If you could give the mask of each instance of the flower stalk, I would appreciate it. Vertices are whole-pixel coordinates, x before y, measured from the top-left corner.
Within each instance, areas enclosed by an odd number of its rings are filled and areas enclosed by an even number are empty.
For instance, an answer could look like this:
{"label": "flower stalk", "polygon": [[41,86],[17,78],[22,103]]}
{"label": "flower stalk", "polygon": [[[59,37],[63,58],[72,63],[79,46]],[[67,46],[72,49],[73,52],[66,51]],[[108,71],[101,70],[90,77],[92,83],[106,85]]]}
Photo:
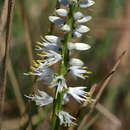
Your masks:
{"label": "flower stalk", "polygon": [[68,20],[69,18],[68,24],[70,28],[70,32],[65,35],[65,39],[63,43],[62,54],[62,61],[61,68],[59,74],[64,76],[65,78],[67,71],[67,67],[69,59],[69,51],[67,47],[67,44],[71,41],[74,25],[74,20],[73,15],[76,9],[76,4],[74,5],[70,5],[70,10],[68,16]]}
{"label": "flower stalk", "polygon": [[[68,14],[68,20],[69,18],[68,24],[70,28],[70,32],[65,35],[65,39],[63,43],[62,54],[61,69],[60,67],[59,75],[61,75],[65,78],[67,74],[67,69],[69,58],[69,51],[67,45],[71,40],[72,39],[72,35],[74,26],[74,20],[73,15],[76,9],[77,5],[78,4],[73,4],[75,5],[69,5],[69,8],[70,10]],[[54,106],[53,109],[52,124],[52,130],[57,130],[59,126],[60,123],[59,122],[58,116],[57,115],[58,113],[61,109],[63,100],[64,92],[58,92],[58,94],[57,98],[54,99],[54,104],[53,102]]]}

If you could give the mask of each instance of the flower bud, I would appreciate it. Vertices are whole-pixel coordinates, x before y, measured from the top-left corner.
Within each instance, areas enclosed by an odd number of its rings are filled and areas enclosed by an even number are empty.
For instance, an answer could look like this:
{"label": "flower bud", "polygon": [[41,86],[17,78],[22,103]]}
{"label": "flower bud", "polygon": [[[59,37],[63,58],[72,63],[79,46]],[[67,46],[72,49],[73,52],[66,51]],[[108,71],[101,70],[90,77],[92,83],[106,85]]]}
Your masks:
{"label": "flower bud", "polygon": [[46,34],[45,39],[52,43],[57,43],[61,42],[61,38],[58,37],[53,35],[47,35]]}
{"label": "flower bud", "polygon": [[68,11],[65,9],[57,9],[56,12],[59,16],[67,16],[68,15]]}
{"label": "flower bud", "polygon": [[85,33],[89,31],[90,29],[86,26],[84,25],[80,25],[76,27],[76,31],[80,33]]}
{"label": "flower bud", "polygon": [[83,61],[79,60],[81,59],[76,58],[72,58],[71,60],[70,58],[69,64],[73,66],[83,66],[84,65]]}

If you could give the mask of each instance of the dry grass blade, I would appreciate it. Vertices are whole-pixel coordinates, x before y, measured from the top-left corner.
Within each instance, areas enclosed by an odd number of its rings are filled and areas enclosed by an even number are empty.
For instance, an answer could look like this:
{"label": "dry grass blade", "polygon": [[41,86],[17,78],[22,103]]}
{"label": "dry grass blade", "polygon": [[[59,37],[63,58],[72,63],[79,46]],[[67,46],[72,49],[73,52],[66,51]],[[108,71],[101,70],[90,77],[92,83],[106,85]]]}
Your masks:
{"label": "dry grass blade", "polygon": [[93,96],[94,91],[95,92],[102,86],[106,79],[108,79],[115,71],[114,70],[112,71],[106,76],[105,77],[104,79],[97,84],[95,84],[91,87],[90,91]]}
{"label": "dry grass blade", "polygon": [[[14,73],[12,65],[10,60],[9,59],[8,67],[8,71],[9,77],[13,87],[16,98],[17,104],[19,108],[20,112],[20,114],[22,117],[19,121],[19,128],[28,120],[28,116],[27,113],[24,113],[26,108],[24,102],[22,98],[21,92],[20,91],[18,82]],[[31,126],[30,127],[29,125],[28,130],[31,130]]]}
{"label": "dry grass blade", "polygon": [[96,114],[87,124],[84,128],[84,130],[88,130],[98,119],[100,116],[100,114]]}
{"label": "dry grass blade", "polygon": [[12,65],[10,60],[9,59],[8,66],[8,74],[13,87],[17,102],[18,106],[20,110],[20,114],[22,115],[24,113],[25,109],[25,105],[23,100],[22,97],[19,87],[19,85],[14,72],[13,69]]}
{"label": "dry grass blade", "polygon": [[[111,79],[113,74],[113,73],[108,77],[107,77],[103,83],[102,82],[101,87],[97,95],[96,96],[95,102],[91,105],[91,108],[88,114],[86,115],[85,116],[82,121],[79,127],[78,126],[78,130],[82,130],[84,127],[86,123],[86,121],[87,123],[90,118],[93,112],[95,107],[101,96],[104,90]],[[111,71],[111,72],[115,72],[117,68],[120,64],[121,60],[125,54],[126,52],[125,50],[119,57],[117,60],[116,64],[114,66]]]}
{"label": "dry grass blade", "polygon": [[5,26],[7,18],[8,10],[8,0],[5,0],[4,3],[1,15],[0,20],[0,32],[1,34]]}
{"label": "dry grass blade", "polygon": [[27,19],[24,6],[24,0],[21,0],[20,3],[21,10],[23,23],[24,27],[25,37],[26,44],[28,53],[30,65],[32,64],[32,58],[33,60],[32,51],[31,40],[29,30]]}
{"label": "dry grass blade", "polygon": [[4,41],[2,34],[4,28],[7,20],[8,10],[8,0],[5,0],[4,3],[1,15],[0,20],[0,62],[1,60],[2,59],[5,52],[3,51],[6,51],[2,48],[4,48],[4,43],[3,45]]}
{"label": "dry grass blade", "polygon": [[0,92],[0,130],[2,126],[2,116],[4,105],[5,92],[6,88],[6,84],[7,70],[9,55],[9,50],[11,35],[12,20],[13,18],[13,11],[15,3],[15,0],[9,0],[8,5],[8,12],[7,25],[6,40],[5,53],[3,65],[3,70],[1,83]]}
{"label": "dry grass blade", "polygon": [[[28,53],[30,65],[32,65],[33,57],[32,52],[31,39],[29,29],[27,18],[24,6],[24,0],[21,0],[20,3],[20,5],[22,17],[24,27],[25,35],[25,40]],[[32,87],[35,93],[35,90],[37,90],[37,86],[35,82],[36,82],[36,76],[34,76],[33,78],[32,76],[33,83],[33,87]]]}
{"label": "dry grass blade", "polygon": [[104,106],[99,103],[97,103],[96,108],[99,112],[103,114],[106,118],[110,120],[110,121],[118,126],[118,129],[121,125],[121,121],[113,114],[107,110]]}

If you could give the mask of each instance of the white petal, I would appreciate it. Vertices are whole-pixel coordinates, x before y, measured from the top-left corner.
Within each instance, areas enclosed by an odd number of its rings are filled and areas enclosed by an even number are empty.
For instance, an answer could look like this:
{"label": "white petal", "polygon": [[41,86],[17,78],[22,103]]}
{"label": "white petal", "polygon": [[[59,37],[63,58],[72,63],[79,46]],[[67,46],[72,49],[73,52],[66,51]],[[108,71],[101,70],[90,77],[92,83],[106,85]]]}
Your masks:
{"label": "white petal", "polygon": [[74,19],[77,20],[83,18],[84,16],[81,12],[77,11],[79,12],[74,13]]}
{"label": "white petal", "polygon": [[45,39],[52,43],[57,43],[61,42],[61,38],[58,37],[53,35],[47,35],[46,34]]}
{"label": "white petal", "polygon": [[65,22],[64,21],[62,18],[55,16],[49,16],[49,20],[54,23],[61,27],[62,26],[63,26]]}
{"label": "white petal", "polygon": [[63,105],[67,104],[69,101],[69,95],[66,93],[64,93],[62,104]]}
{"label": "white petal", "polygon": [[91,6],[95,4],[96,3],[92,0],[84,0],[80,2],[80,7],[82,8],[86,8]]}
{"label": "white petal", "polygon": [[40,69],[39,68],[39,72],[41,72],[41,74],[37,79],[37,81],[42,81],[40,80],[45,81],[42,83],[48,85],[51,81],[52,83],[53,77],[54,79],[54,74],[53,70],[52,70],[46,66],[44,66]]}
{"label": "white petal", "polygon": [[65,32],[70,32],[70,26],[66,24],[65,25],[61,27],[61,30]]}
{"label": "white petal", "polygon": [[45,96],[45,97],[49,95],[43,91],[38,90],[39,95],[43,97]]}
{"label": "white petal", "polygon": [[75,66],[83,66],[84,64],[82,60],[81,62],[81,60],[76,58],[72,58],[69,62],[70,65]]}
{"label": "white petal", "polygon": [[87,50],[91,48],[91,46],[87,44],[83,43],[74,43],[75,45],[75,49],[78,50]]}
{"label": "white petal", "polygon": [[85,33],[89,31],[90,29],[86,26],[84,25],[80,25],[76,27],[76,31],[80,33]]}
{"label": "white petal", "polygon": [[80,102],[85,101],[86,101],[86,96],[87,92],[83,90],[87,88],[85,87],[69,87],[69,89],[67,93],[73,96],[75,99],[76,100],[80,103]]}
{"label": "white petal", "polygon": [[73,33],[73,38],[79,38],[83,35],[82,34],[76,31]]}
{"label": "white petal", "polygon": [[68,11],[65,9],[57,9],[56,12],[59,16],[67,16],[68,15]]}
{"label": "white petal", "polygon": [[81,19],[78,19],[77,22],[79,23],[83,23],[87,22],[93,18],[90,16],[86,16]]}

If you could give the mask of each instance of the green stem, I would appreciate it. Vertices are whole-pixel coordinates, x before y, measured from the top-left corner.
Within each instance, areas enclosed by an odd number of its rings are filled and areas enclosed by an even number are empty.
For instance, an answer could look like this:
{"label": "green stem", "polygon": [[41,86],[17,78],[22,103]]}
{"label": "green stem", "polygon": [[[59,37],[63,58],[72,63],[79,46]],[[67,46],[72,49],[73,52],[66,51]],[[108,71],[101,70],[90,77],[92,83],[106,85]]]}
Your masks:
{"label": "green stem", "polygon": [[[68,42],[70,42],[72,38],[72,35],[75,21],[74,20],[73,15],[76,10],[76,9],[78,5],[76,4],[74,4],[72,5],[69,6],[70,11],[69,9],[68,20],[68,24],[70,27],[71,31],[65,35],[65,38],[63,42],[62,55],[62,61],[59,73],[59,75],[61,75],[65,78],[67,74],[67,69],[69,58],[69,51],[67,47]],[[59,126],[59,120],[57,116],[57,113],[61,110],[63,97],[64,96],[64,92],[58,92],[57,97],[57,98],[55,97],[53,104],[54,104],[53,107],[52,125],[52,126],[51,130],[58,130]]]}

